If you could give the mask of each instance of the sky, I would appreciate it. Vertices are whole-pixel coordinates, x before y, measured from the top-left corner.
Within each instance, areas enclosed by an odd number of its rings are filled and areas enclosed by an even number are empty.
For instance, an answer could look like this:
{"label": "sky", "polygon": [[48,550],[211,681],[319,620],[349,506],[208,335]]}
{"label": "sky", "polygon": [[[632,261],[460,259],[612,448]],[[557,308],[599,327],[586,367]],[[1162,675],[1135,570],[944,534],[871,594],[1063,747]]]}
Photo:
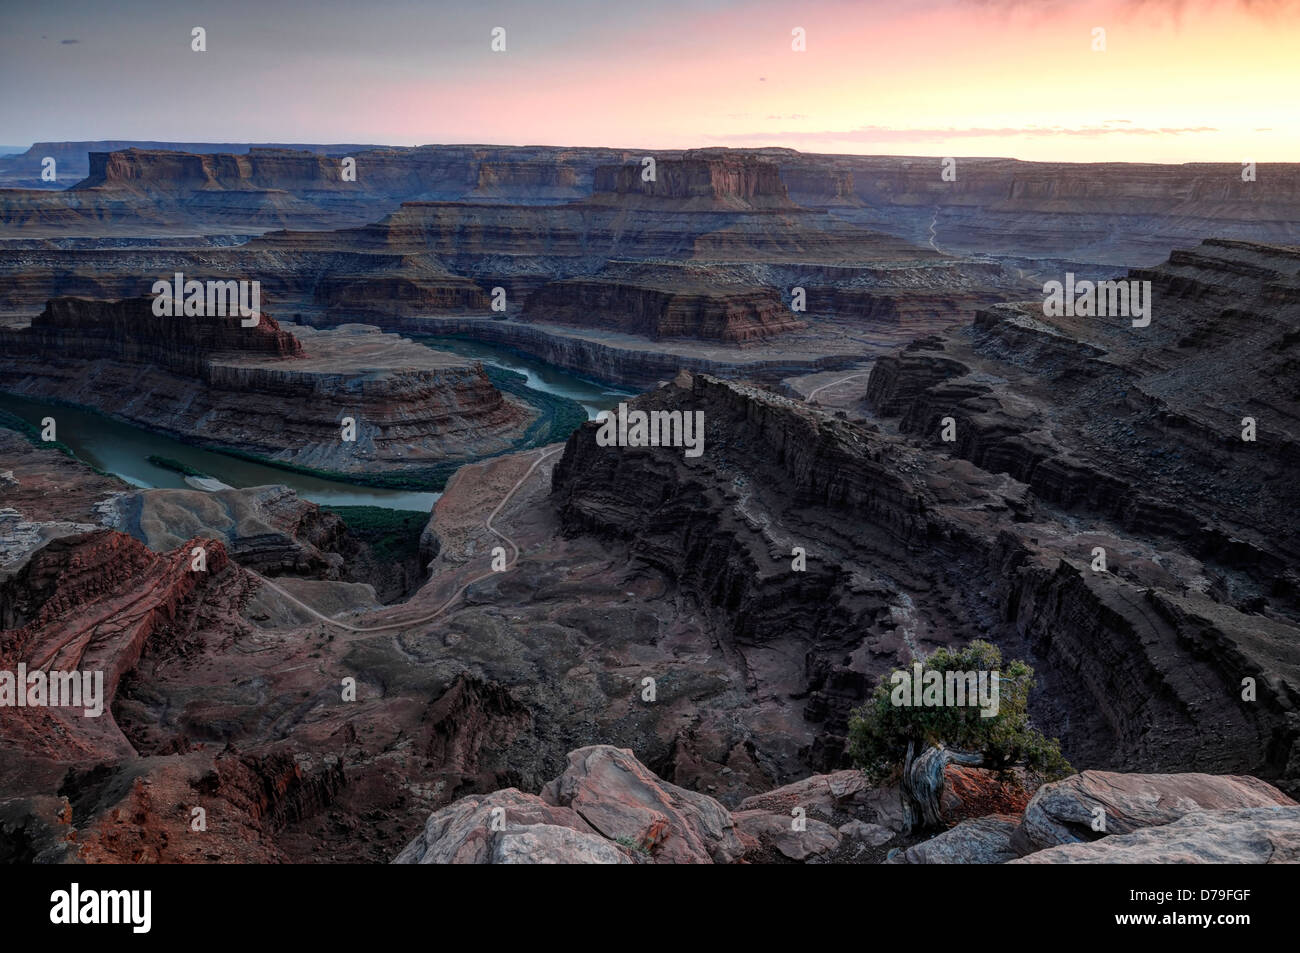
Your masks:
{"label": "sky", "polygon": [[[539,144],[664,149],[709,146],[784,146],[812,152],[941,156],[997,156],[1056,161],[1300,161],[1300,0],[805,0],[525,0],[446,3],[439,0],[92,0],[0,0],[0,144],[26,146],[35,141],[106,139],[272,142]],[[206,52],[191,49],[195,26],[206,32]],[[495,27],[504,28],[505,51],[491,49]],[[803,31],[805,50],[794,50],[796,28]]]}

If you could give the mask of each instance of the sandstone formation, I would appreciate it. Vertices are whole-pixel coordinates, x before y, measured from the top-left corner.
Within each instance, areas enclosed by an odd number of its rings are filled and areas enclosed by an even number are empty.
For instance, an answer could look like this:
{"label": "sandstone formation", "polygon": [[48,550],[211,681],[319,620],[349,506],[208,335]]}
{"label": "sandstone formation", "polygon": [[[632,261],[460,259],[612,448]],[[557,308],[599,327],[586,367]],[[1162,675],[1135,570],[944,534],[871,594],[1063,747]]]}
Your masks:
{"label": "sandstone formation", "polygon": [[[589,169],[590,189],[560,204],[474,189],[445,200],[441,187],[412,195],[387,216],[375,207],[370,224],[331,231],[275,230],[240,244],[214,248],[205,241],[144,240],[138,247],[74,240],[69,247],[31,242],[0,269],[13,275],[0,292],[0,310],[29,315],[54,296],[126,297],[140,293],[142,272],[255,275],[280,312],[319,326],[359,320],[396,330],[460,334],[508,345],[582,373],[616,383],[646,384],[682,368],[771,379],[796,370],[849,366],[925,331],[968,319],[979,306],[1007,300],[1028,287],[1017,273],[994,262],[951,258],[789,201],[776,164],[744,153],[702,151],[658,156],[653,180],[642,179],[643,164],[616,152],[556,158],[578,180],[578,167]],[[62,195],[127,194],[167,222],[204,203],[230,202],[232,220],[262,221],[257,202],[272,202],[278,211],[313,201],[336,209],[374,188],[415,188],[423,172],[408,180],[387,167],[376,152],[362,158],[357,182],[341,181],[335,157],[262,149],[226,156],[131,152],[96,157],[96,175]],[[486,160],[506,168],[531,160],[514,154]],[[42,192],[46,205],[62,200]],[[493,170],[492,182],[510,179]]]}
{"label": "sandstone formation", "polygon": [[[1140,543],[1142,524],[1109,523],[1104,511],[1082,526],[1056,523],[1058,502],[1008,474],[972,465],[958,443],[908,441],[869,424],[841,422],[761,391],[698,377],[686,388],[666,387],[640,399],[639,407],[704,410],[708,451],[696,461],[671,448],[599,448],[592,427],[575,434],[555,474],[560,513],[570,534],[599,534],[666,575],[714,618],[721,643],[745,660],[746,677],[761,697],[775,691],[805,699],[805,716],[822,725],[812,766],[836,766],[828,748],[847,714],[886,668],[929,646],[990,637],[1011,654],[1031,651],[1042,682],[1038,714],[1049,733],[1061,733],[1067,755],[1095,764],[1166,770],[1182,765],[1190,745],[1204,766],[1295,783],[1290,723],[1296,682],[1290,652],[1294,629],[1284,613],[1288,596],[1264,596],[1268,614],[1229,604],[1230,593],[1182,591],[1169,574],[1196,581],[1205,565],[1165,536]],[[1109,545],[1118,565],[1105,575],[1089,569],[1094,541]],[[794,652],[809,660],[798,681],[768,660]],[[791,573],[789,553],[800,544],[811,554],[806,573]],[[1258,683],[1259,703],[1243,700],[1239,682],[1249,675]],[[1062,720],[1052,697],[1070,700],[1071,724]],[[1107,644],[1124,665],[1104,663],[1096,647]],[[1184,703],[1171,706],[1163,692],[1183,693]],[[870,383],[894,379],[883,364]],[[1106,425],[1092,404],[1092,427]],[[817,524],[815,537],[795,527]],[[1250,587],[1251,600],[1268,590]]]}
{"label": "sandstone formation", "polygon": [[122,495],[113,503],[113,527],[136,537],[156,552],[169,550],[196,536],[221,540],[232,557],[242,565],[269,575],[288,574],[338,579],[344,573],[342,551],[348,550],[347,528],[340,517],[302,499],[285,486],[268,486],[243,489],[200,490],[150,489]]}
{"label": "sandstone formation", "polygon": [[729,814],[715,799],[662,782],[635,759],[631,752],[603,745],[570,752],[567,769],[541,791],[543,800],[572,808],[600,833],[609,839],[628,839],[663,862],[730,862],[740,856],[742,847]]}
{"label": "sandstone formation", "polygon": [[[21,568],[35,551],[54,538],[82,533],[98,528],[111,516],[116,499],[129,491],[126,484],[114,477],[96,472],[70,455],[47,445],[38,445],[14,430],[0,427],[0,579]],[[0,617],[0,626],[10,624]]]}
{"label": "sandstone formation", "polygon": [[600,744],[569,753],[565,773],[545,786],[538,797],[510,789],[467,797],[429,816],[421,833],[396,857],[393,863],[727,863],[760,858],[762,849],[773,848],[788,860],[801,862],[839,847],[842,835],[827,823],[810,818],[804,831],[792,830],[791,817],[757,809],[733,814],[714,799],[659,780],[627,750]]}
{"label": "sandstone formation", "polygon": [[[102,717],[40,707],[5,712],[0,722],[0,860],[541,863],[940,862],[1294,860],[1300,793],[1295,348],[1300,341],[1300,269],[1294,167],[1264,166],[1252,192],[1231,166],[1073,168],[998,160],[961,160],[957,182],[942,181],[932,161],[717,149],[642,155],[623,150],[461,146],[360,149],[353,183],[334,148],[115,152],[94,156],[75,188],[1,192],[0,390],[84,405],[169,435],[354,478],[449,479],[421,537],[419,579],[387,589],[340,519],[278,487],[140,491],[0,429],[0,665],[102,670],[108,693]],[[949,768],[936,837],[904,831],[898,792],[850,768],[847,719],[891,669],[979,637],[1036,669],[1029,716],[1082,773],[1048,785],[1029,773]],[[411,333],[456,333],[515,348],[594,378],[644,385],[632,409],[704,416],[703,449],[601,445],[594,422],[556,435],[502,376],[353,320]],[[153,317],[142,276],[256,278],[281,321]],[[1038,278],[1114,267],[1135,264],[1126,280],[1151,283],[1151,320],[1045,312]],[[195,806],[210,818],[203,839],[187,828]],[[1168,251],[1209,228],[1226,237]],[[345,415],[358,421],[356,444],[339,439]]]}
{"label": "sandstone formation", "polygon": [[956,181],[942,180],[939,159],[908,157],[835,157],[829,164],[853,175],[854,193],[862,208],[843,211],[846,218],[920,242],[932,237],[936,246],[950,252],[1000,255],[1031,260],[1063,259],[1082,264],[1117,266],[1155,265],[1174,248],[1211,236],[1286,244],[1300,242],[1300,165],[1290,163],[1260,164],[1255,182],[1243,182],[1241,163],[1191,163],[1173,166],[1137,163],[1045,163],[983,158],[959,159]]}
{"label": "sandstone formation", "polygon": [[548,283],[527,298],[522,320],[611,329],[657,341],[667,338],[690,338],[735,343],[761,341],[787,330],[804,327],[775,290],[730,286],[703,276],[688,284],[671,275],[666,277],[651,273],[638,276],[599,276]]}
{"label": "sandstone formation", "polygon": [[1189,813],[1173,823],[1085,844],[1072,844],[1049,848],[1009,862],[1015,863],[1200,864],[1294,864],[1300,862],[1300,808],[1257,808]]}
{"label": "sandstone formation", "polygon": [[1019,818],[1014,816],[993,814],[982,817],[965,820],[948,830],[890,857],[886,862],[892,864],[998,864],[1014,860],[1018,855],[1010,845],[1011,838],[1018,827]]}
{"label": "sandstone formation", "polygon": [[[7,781],[24,844],[45,843],[73,830],[83,859],[357,859],[358,831],[366,832],[363,857],[389,860],[425,831],[414,857],[521,862],[640,862],[667,857],[760,862],[881,861],[894,842],[877,835],[898,823],[898,792],[872,788],[853,770],[808,778],[799,765],[826,748],[790,745],[802,718],[744,680],[771,680],[775,664],[745,664],[743,680],[727,672],[740,658],[762,659],[752,645],[721,666],[694,655],[700,636],[676,621],[638,610],[641,598],[663,607],[664,575],[611,562],[612,549],[577,536],[559,540],[539,481],[505,509],[498,523],[522,548],[514,574],[477,582],[464,602],[436,624],[414,623],[389,633],[327,635],[311,620],[269,630],[247,616],[232,625],[230,594],[242,590],[261,600],[269,593],[229,565],[192,597],[196,607],[180,626],[145,632],[138,668],[117,690],[111,715],[131,746],[96,772],[101,731],[73,720],[67,735],[77,746],[31,755],[25,737],[6,742]],[[140,583],[123,579],[124,560],[91,556],[113,533],[70,540],[84,584],[58,574],[74,562],[51,543],[6,592],[29,646],[66,634],[70,619],[96,619],[122,599],[144,616],[171,590],[150,577],[153,555],[135,551]],[[482,574],[491,534],[482,528],[482,513],[526,470],[528,455],[472,466],[450,485],[433,523],[442,547],[430,583],[408,606],[372,612],[363,625],[420,617],[464,580]],[[990,806],[988,780],[951,777],[953,819]],[[163,816],[162,803],[204,805],[222,833],[199,842],[184,833],[184,814]],[[557,756],[557,749],[583,737],[626,737],[666,780],[661,781],[624,752],[600,746]],[[53,820],[39,793],[53,791],[70,759],[76,780],[62,788],[72,807],[72,821]],[[339,705],[337,683],[343,673],[353,673],[361,687],[357,703]],[[641,672],[655,673],[660,692],[655,705],[639,704]],[[1127,779],[1141,788],[1179,789],[1196,779]],[[796,783],[770,791],[781,764]],[[789,827],[795,806],[808,812],[804,831]],[[736,715],[764,730],[733,735]],[[503,831],[490,825],[494,806],[508,809]],[[508,787],[541,793],[487,794]],[[59,625],[31,624],[42,612]],[[743,512],[761,517],[751,496]],[[726,638],[720,615],[710,629]],[[128,653],[135,640],[111,642]],[[66,601],[44,608],[60,592]]]}
{"label": "sandstone formation", "polygon": [[[394,863],[480,864],[495,863],[578,864],[776,862],[821,862],[854,859],[841,850],[847,838],[866,839],[876,848],[892,840],[892,831],[856,819],[837,829],[817,818],[759,808],[731,812],[711,798],[685,791],[655,777],[627,751],[600,744],[569,753],[567,771],[534,796],[512,788],[466,797],[428,816],[420,833],[394,858]],[[1023,863],[1291,863],[1300,858],[1300,809],[1275,792],[1272,806],[1197,809],[1176,819],[1154,815],[1135,819],[1130,833],[1116,832],[1097,843],[1035,848]],[[994,813],[963,820],[946,831],[888,855],[889,864],[995,864],[1021,861],[1013,844],[1023,825],[1020,816]],[[1115,784],[1127,790],[1189,790],[1225,780],[1264,791],[1269,787],[1249,778],[1221,779],[1194,776],[1109,775]],[[811,792],[833,780],[816,775],[792,787]]]}
{"label": "sandstone formation", "polygon": [[1162,776],[1129,775],[1106,772],[1087,771],[1039,788],[1025,810],[1023,819],[1011,844],[1022,854],[1066,844],[1084,843],[1171,823],[1195,811],[1220,811],[1279,806],[1295,807],[1297,803],[1270,785],[1251,777],[1182,774]]}
{"label": "sandstone formation", "polygon": [[[258,144],[242,143],[211,143],[128,140],[96,140],[89,141],[37,142],[24,152],[0,158],[0,182],[18,187],[25,183],[30,185],[40,180],[42,160],[46,157],[55,158],[58,177],[56,188],[76,183],[90,175],[93,154],[105,154],[129,151],[146,162],[154,154],[184,153],[203,154],[247,154],[259,148]],[[297,144],[283,143],[269,148],[307,152],[322,155],[347,155],[378,148],[373,145],[351,144]],[[141,170],[141,176],[159,177]]]}
{"label": "sandstone formation", "polygon": [[[230,614],[250,585],[245,577],[230,565],[224,547],[217,541],[194,538],[167,555],[154,554],[133,539],[106,529],[54,539],[34,555],[17,574],[0,585],[0,614],[7,626],[0,639],[0,662],[11,672],[21,662],[31,669],[102,671],[104,714],[86,717],[81,709],[48,707],[15,708],[5,713],[4,742],[11,750],[3,774],[9,786],[26,761],[44,759],[59,761],[113,758],[135,753],[108,709],[122,679],[134,669],[147,647],[156,653],[183,652],[210,599]],[[194,549],[204,552],[204,570],[194,571]]]}
{"label": "sandstone formation", "polygon": [[[1071,674],[1062,691],[1094,698],[1107,728],[1094,739],[1115,738],[1110,763],[1169,769],[1184,765],[1188,745],[1198,752],[1198,766],[1247,771],[1265,778],[1294,778],[1295,660],[1296,533],[1294,391],[1288,383],[1300,312],[1295,275],[1300,261],[1295,250],[1215,240],[1132,277],[1152,282],[1151,325],[1137,329],[1128,317],[1048,318],[1033,304],[982,311],[970,331],[928,338],[876,364],[869,382],[867,404],[907,438],[1004,479],[1024,482],[1042,519],[1052,513],[1073,525],[1064,535],[1035,529],[1038,550],[1054,535],[1071,548],[1055,566],[1040,554],[1016,566],[1013,590],[1041,571],[1053,578],[1012,595],[1003,616],[1037,656]],[[945,416],[957,424],[953,443],[935,439]],[[1242,440],[1247,416],[1261,427],[1258,440]],[[1109,742],[1082,746],[1094,766]],[[1093,570],[1098,546],[1110,557],[1104,572]],[[1070,604],[1077,597],[1096,606],[1089,617]],[[1258,684],[1258,702],[1242,687]]]}
{"label": "sandstone formation", "polygon": [[797,207],[790,200],[776,164],[739,157],[722,156],[688,152],[681,159],[658,162],[652,171],[642,163],[600,167],[595,170],[593,192],[597,201],[607,201],[625,208],[654,208],[663,201],[678,209],[793,209]]}
{"label": "sandstone formation", "polygon": [[[255,234],[274,227],[335,227],[372,221],[405,200],[456,200],[549,204],[580,199],[591,193],[595,166],[632,158],[625,150],[534,147],[438,146],[407,148],[359,145],[274,145],[129,142],[39,143],[21,155],[0,159],[0,185],[13,187],[0,189],[0,228],[17,228],[30,235],[94,235],[206,233]],[[59,180],[54,189],[41,180],[42,159],[54,157]],[[343,158],[354,159],[355,177],[343,175]]]}
{"label": "sandstone formation", "polygon": [[506,789],[487,795],[473,795],[430,815],[421,833],[392,862],[399,864],[467,863],[471,864],[512,863],[519,856],[530,857],[532,863],[630,863],[630,851],[602,837],[576,811],[512,789]]}
{"label": "sandstone formation", "polygon": [[[264,313],[256,326],[243,328],[239,317],[156,317],[147,297],[114,302],[55,298],[28,327],[0,330],[8,358],[0,367],[0,388],[29,397],[56,399],[86,406],[181,439],[248,452],[277,461],[329,472],[378,474],[420,470],[477,454],[500,452],[519,440],[534,411],[502,395],[479,366],[364,327],[290,334]],[[343,440],[343,420],[350,416],[355,423],[355,441]]]}
{"label": "sandstone formation", "polygon": [[[956,181],[945,181],[937,158],[821,155],[780,148],[636,152],[624,149],[546,147],[305,145],[257,145],[105,141],[92,143],[38,143],[22,155],[0,159],[0,208],[0,227],[31,234],[167,233],[184,222],[194,231],[258,232],[270,227],[328,227],[372,221],[406,201],[500,202],[513,205],[558,204],[620,189],[646,203],[674,190],[702,206],[732,203],[737,191],[744,203],[772,207],[788,200],[808,208],[828,208],[844,218],[930,247],[930,243],[953,253],[1006,256],[1030,267],[1063,260],[1087,267],[1158,263],[1171,249],[1209,235],[1286,244],[1300,241],[1300,168],[1294,163],[1262,163],[1253,182],[1243,182],[1240,164],[1058,163],[960,157]],[[40,180],[41,158],[57,158],[63,192],[52,193]],[[650,182],[641,182],[644,158],[680,165]],[[357,159],[356,182],[340,183],[339,160],[346,155]],[[780,180],[738,169],[756,160],[775,169]]]}

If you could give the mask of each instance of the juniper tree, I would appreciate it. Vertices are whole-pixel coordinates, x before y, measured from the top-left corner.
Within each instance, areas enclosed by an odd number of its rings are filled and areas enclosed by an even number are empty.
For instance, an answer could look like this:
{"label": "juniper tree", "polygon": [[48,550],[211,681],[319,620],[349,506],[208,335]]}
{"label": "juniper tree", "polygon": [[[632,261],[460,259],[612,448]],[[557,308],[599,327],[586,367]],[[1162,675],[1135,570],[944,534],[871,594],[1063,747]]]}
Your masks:
{"label": "juniper tree", "polygon": [[[944,768],[951,763],[1003,771],[1018,765],[1054,778],[1073,772],[1055,740],[1046,738],[1029,724],[1028,701],[1033,682],[1033,669],[1018,659],[1003,667],[1001,652],[991,643],[977,640],[958,650],[940,649],[908,670],[895,670],[883,678],[870,699],[849,718],[849,754],[874,782],[899,774],[906,826],[910,829],[942,826],[939,804],[944,782]],[[974,691],[976,685],[993,687],[991,692]]]}

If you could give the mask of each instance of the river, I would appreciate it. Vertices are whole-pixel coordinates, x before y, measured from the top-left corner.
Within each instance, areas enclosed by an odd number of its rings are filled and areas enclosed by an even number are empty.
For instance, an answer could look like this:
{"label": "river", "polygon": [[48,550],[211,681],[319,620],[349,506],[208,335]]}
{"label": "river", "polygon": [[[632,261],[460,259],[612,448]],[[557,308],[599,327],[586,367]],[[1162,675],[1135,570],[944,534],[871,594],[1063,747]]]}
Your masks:
{"label": "river", "polygon": [[[364,505],[429,512],[441,493],[378,488],[323,479],[205,450],[94,412],[0,393],[0,409],[17,415],[39,428],[42,417],[53,416],[57,423],[57,439],[69,447],[79,459],[141,488],[188,488],[183,475],[149,462],[150,455],[176,460],[236,488],[282,483],[297,491],[301,497],[319,503],[339,506]],[[421,338],[421,343],[492,364],[526,376],[528,388],[573,399],[582,405],[592,419],[599,410],[613,408],[627,393],[582,379],[559,368],[489,344],[445,338]]]}
{"label": "river", "polygon": [[493,344],[451,337],[407,335],[420,342],[436,349],[479,360],[527,376],[527,387],[574,400],[586,409],[589,419],[593,419],[600,410],[614,410],[618,403],[634,393],[577,376],[554,365]]}

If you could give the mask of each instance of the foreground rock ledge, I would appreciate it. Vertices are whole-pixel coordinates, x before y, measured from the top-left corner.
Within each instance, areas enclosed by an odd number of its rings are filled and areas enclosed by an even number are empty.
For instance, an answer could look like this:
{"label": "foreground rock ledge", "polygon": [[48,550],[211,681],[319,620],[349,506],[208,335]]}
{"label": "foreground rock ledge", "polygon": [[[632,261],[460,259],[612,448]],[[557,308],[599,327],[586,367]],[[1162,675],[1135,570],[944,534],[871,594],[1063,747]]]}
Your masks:
{"label": "foreground rock ledge", "polygon": [[[790,804],[811,811],[825,810],[860,791],[863,777],[854,771],[814,777],[749,800],[735,815],[713,798],[658,779],[627,750],[601,744],[571,751],[565,771],[535,796],[512,788],[462,799],[430,815],[422,832],[394,859],[393,863],[644,863],[823,862],[846,858],[839,848],[853,839],[878,847],[895,836],[890,827],[854,821],[835,827],[809,816],[798,830],[791,821]],[[1283,863],[1300,861],[1300,807],[1274,788],[1254,778],[1199,775],[1121,775],[1087,772],[1040,789],[1025,817],[997,814],[967,820],[888,859],[893,863]],[[1123,814],[1122,830],[1090,843],[1066,843],[1017,858],[1026,824],[1034,825],[1043,805],[1103,791],[1122,792],[1125,805],[1146,807]]]}

